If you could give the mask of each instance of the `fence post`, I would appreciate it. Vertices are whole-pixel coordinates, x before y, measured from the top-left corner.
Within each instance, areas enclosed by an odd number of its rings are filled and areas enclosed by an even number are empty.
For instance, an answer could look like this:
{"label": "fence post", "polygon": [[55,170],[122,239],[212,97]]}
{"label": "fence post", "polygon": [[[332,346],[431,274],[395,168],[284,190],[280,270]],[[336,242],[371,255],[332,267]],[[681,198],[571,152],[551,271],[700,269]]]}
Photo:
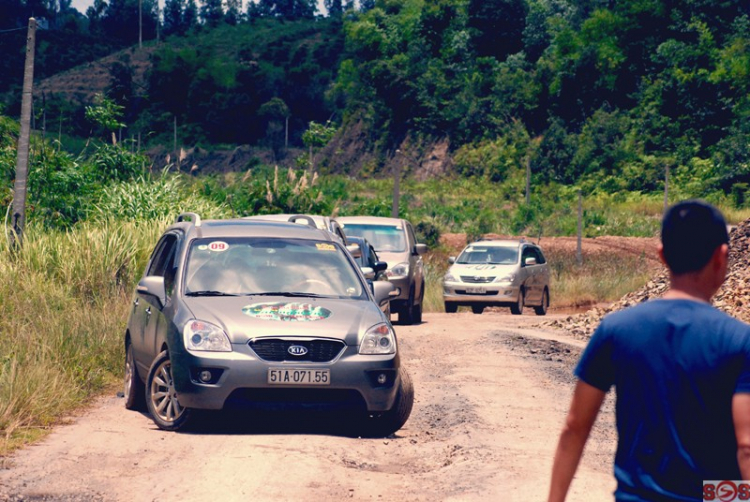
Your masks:
{"label": "fence post", "polygon": [[26,58],[25,62],[20,123],[20,132],[18,141],[16,171],[16,178],[14,182],[14,190],[12,210],[12,220],[11,247],[22,246],[25,223],[25,212],[29,157],[31,114],[33,95],[33,82],[36,22],[33,17],[29,19],[27,37]]}

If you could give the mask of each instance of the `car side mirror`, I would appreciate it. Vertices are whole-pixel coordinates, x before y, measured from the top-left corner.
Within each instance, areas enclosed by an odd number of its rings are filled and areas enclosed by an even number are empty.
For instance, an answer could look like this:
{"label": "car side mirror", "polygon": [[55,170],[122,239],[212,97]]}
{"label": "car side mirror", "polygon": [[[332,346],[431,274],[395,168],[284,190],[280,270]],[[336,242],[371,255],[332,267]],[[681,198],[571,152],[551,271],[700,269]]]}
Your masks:
{"label": "car side mirror", "polygon": [[366,279],[371,280],[375,279],[375,275],[376,271],[373,268],[369,267],[361,267],[361,270]]}
{"label": "car side mirror", "polygon": [[389,301],[391,297],[393,292],[397,289],[395,285],[388,281],[373,281],[373,295],[377,304],[381,306],[385,305]]}
{"label": "car side mirror", "polygon": [[456,257],[452,256],[448,258],[448,263],[450,264],[454,264],[456,261]]}
{"label": "car side mirror", "polygon": [[532,265],[536,265],[537,263],[537,259],[534,257],[527,257],[524,262],[525,265],[527,266]]}
{"label": "car side mirror", "polygon": [[360,244],[349,244],[345,247],[355,259],[360,258],[362,255],[362,251],[359,245]]}
{"label": "car side mirror", "polygon": [[387,262],[383,261],[378,261],[373,264],[373,269],[375,273],[380,272],[386,270],[387,270],[388,266]]}
{"label": "car side mirror", "polygon": [[157,299],[159,303],[159,308],[162,308],[166,303],[166,291],[164,277],[158,276],[147,276],[140,280],[137,286],[137,292],[140,294],[151,296]]}
{"label": "car side mirror", "polygon": [[419,243],[415,245],[415,250],[416,254],[421,255],[425,254],[428,250],[428,249],[427,245]]}

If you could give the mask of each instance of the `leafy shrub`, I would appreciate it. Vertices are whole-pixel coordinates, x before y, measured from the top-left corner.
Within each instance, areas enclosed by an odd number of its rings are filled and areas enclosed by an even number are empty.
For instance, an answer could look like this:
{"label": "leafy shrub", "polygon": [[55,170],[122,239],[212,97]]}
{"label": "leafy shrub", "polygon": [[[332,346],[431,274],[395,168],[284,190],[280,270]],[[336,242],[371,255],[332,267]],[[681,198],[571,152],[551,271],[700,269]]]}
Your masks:
{"label": "leafy shrub", "polygon": [[440,232],[437,226],[428,221],[420,221],[415,226],[415,230],[418,241],[426,244],[429,248],[433,248],[439,246]]}

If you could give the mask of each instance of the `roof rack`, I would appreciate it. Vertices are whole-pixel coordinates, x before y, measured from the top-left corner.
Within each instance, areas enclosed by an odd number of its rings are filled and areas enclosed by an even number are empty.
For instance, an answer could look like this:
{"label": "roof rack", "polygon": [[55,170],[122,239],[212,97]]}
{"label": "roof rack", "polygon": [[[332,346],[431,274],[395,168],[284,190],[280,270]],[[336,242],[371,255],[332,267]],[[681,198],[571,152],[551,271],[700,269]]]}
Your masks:
{"label": "roof rack", "polygon": [[180,214],[176,219],[175,223],[186,221],[186,218],[190,218],[190,219],[196,227],[201,227],[201,218],[197,213],[193,212],[186,212]]}
{"label": "roof rack", "polygon": [[314,219],[308,215],[296,214],[298,215],[293,215],[288,218],[288,221],[295,223],[299,220],[305,221],[306,225],[311,227],[317,229],[317,226]]}

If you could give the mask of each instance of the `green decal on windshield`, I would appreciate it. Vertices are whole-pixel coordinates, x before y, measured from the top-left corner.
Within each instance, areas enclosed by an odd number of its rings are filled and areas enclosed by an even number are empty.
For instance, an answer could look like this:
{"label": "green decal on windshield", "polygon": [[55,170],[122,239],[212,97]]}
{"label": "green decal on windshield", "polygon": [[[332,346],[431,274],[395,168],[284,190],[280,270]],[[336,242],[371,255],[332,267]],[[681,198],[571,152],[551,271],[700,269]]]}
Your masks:
{"label": "green decal on windshield", "polygon": [[305,322],[326,319],[332,315],[331,311],[323,307],[317,306],[307,303],[294,302],[290,303],[276,302],[278,303],[262,303],[245,306],[242,310],[244,314],[255,318],[276,321],[288,321]]}

